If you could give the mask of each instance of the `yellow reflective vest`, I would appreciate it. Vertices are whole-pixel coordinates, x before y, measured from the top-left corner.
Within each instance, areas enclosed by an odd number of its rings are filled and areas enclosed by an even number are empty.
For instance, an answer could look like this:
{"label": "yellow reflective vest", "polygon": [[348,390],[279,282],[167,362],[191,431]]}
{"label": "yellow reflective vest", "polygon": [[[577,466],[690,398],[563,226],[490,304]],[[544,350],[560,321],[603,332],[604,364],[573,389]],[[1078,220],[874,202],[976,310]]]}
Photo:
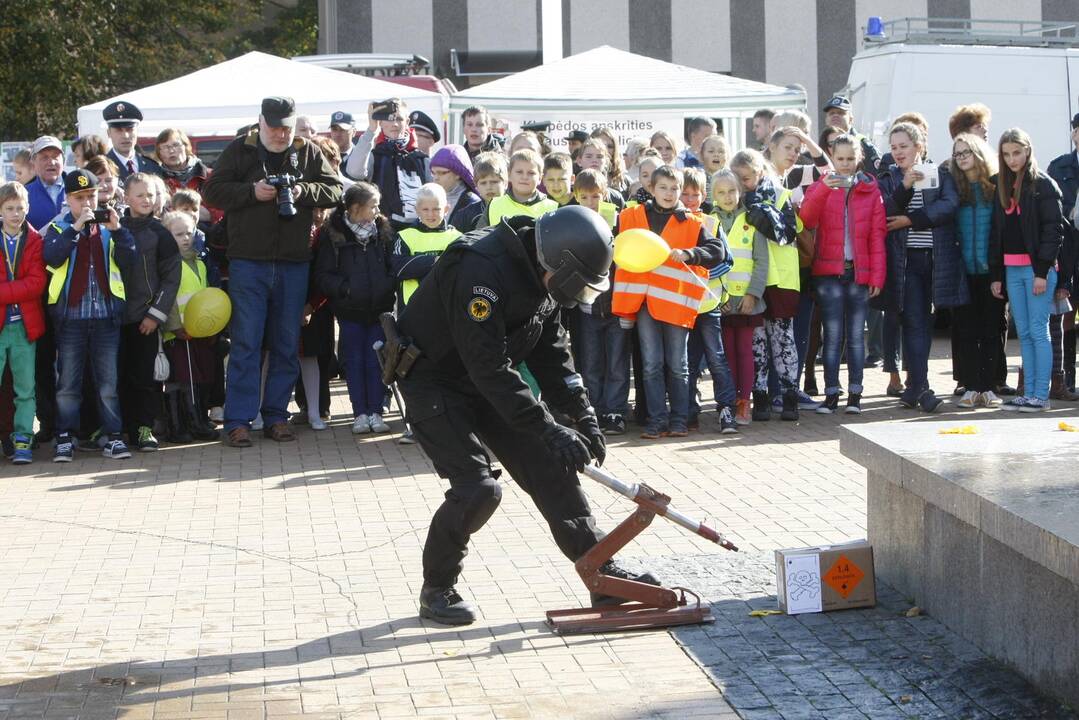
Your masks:
{"label": "yellow reflective vest", "polygon": [[[774,286],[784,289],[800,291],[800,264],[797,243],[793,242],[786,245],[780,245],[774,241],[769,239],[768,243],[769,257],[769,264],[766,284],[770,287]],[[790,201],[792,192],[784,188],[779,195],[777,207],[781,209]],[[797,221],[797,231],[802,232],[803,226],[800,217]]]}
{"label": "yellow reflective vest", "polygon": [[[709,292],[705,294],[698,309],[698,314],[704,314],[712,311],[728,300],[729,292],[727,285],[728,272],[725,276],[708,280]],[[701,220],[703,227],[714,237],[719,237],[720,224],[718,219],[711,215],[704,214],[698,211],[692,214]]]}
{"label": "yellow reflective vest", "polygon": [[[182,327],[186,305],[197,292],[207,287],[207,277],[205,265],[201,260],[196,259],[193,268],[186,260],[181,260],[181,276],[175,302]],[[171,331],[165,331],[163,337],[165,341],[172,340],[176,335]]]}
{"label": "yellow reflective vest", "polygon": [[[109,291],[112,296],[124,301],[126,297],[122,276],[114,256],[114,247],[111,241],[111,234],[107,228],[100,226],[100,236],[104,252],[109,261],[108,274]],[[47,269],[51,274],[48,290],[48,305],[56,304],[63,292],[70,282],[69,273],[77,248],[71,251],[69,259],[59,266],[54,268],[48,265]],[[52,223],[53,227],[61,233],[69,227],[69,223],[57,221]]]}
{"label": "yellow reflective vest", "polygon": [[730,230],[727,234],[727,240],[732,260],[732,267],[725,277],[726,284],[730,294],[735,297],[744,296],[749,286],[754,268],[753,249],[756,233],[755,228],[747,222],[744,211],[736,215]]}
{"label": "yellow reflective vest", "polygon": [[488,225],[496,225],[504,218],[509,218],[523,215],[528,217],[537,218],[541,215],[559,208],[558,202],[546,197],[532,204],[523,204],[515,200],[510,194],[506,193],[492,200],[488,210]]}
{"label": "yellow reflective vest", "polygon": [[[408,247],[410,256],[429,255],[440,255],[453,241],[462,236],[461,232],[451,226],[445,230],[437,232],[425,232],[415,228],[406,228],[400,231],[399,235],[403,243]],[[415,279],[402,280],[401,292],[402,304],[406,304],[412,295],[419,286],[420,280]]]}

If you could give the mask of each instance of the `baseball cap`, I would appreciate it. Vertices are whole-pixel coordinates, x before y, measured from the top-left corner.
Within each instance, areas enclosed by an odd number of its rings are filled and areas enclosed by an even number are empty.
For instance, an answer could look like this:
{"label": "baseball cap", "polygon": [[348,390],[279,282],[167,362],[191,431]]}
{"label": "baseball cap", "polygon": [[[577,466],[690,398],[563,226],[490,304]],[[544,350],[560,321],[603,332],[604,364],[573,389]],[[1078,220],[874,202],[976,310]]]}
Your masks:
{"label": "baseball cap", "polygon": [[330,122],[330,126],[333,127],[335,126],[344,129],[352,129],[355,124],[352,114],[344,111],[336,111],[331,115]]}
{"label": "baseball cap", "polygon": [[261,115],[270,127],[287,127],[291,128],[295,126],[296,117],[295,102],[291,97],[276,96],[263,99],[261,106]]}
{"label": "baseball cap", "polygon": [[589,133],[583,130],[574,130],[568,133],[567,138],[568,141],[585,143],[589,138]]}
{"label": "baseball cap", "polygon": [[63,152],[63,147],[60,141],[55,136],[39,136],[33,143],[31,149],[31,155],[35,155],[45,149],[50,148],[54,148],[62,152]]}
{"label": "baseball cap", "polygon": [[70,194],[91,189],[98,185],[98,179],[94,174],[85,169],[78,169],[65,174],[64,179],[64,188],[66,193]]}
{"label": "baseball cap", "polygon": [[845,96],[835,95],[824,106],[823,111],[826,112],[831,109],[838,109],[850,112],[852,107],[850,102]]}

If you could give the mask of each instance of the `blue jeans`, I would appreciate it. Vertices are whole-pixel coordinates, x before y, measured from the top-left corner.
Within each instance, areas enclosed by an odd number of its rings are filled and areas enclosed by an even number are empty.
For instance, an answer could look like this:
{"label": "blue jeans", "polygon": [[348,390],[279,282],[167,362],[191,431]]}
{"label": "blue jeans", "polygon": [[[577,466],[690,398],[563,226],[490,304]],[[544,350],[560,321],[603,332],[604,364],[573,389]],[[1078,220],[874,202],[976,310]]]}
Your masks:
{"label": "blue jeans", "polygon": [[688,345],[689,387],[688,385],[689,413],[692,417],[699,414],[700,408],[697,399],[697,384],[703,367],[706,363],[712,379],[714,399],[718,407],[732,407],[736,399],[736,392],[727,360],[722,339],[721,315],[717,312],[698,315],[695,326],[689,336]]}
{"label": "blue jeans", "polygon": [[299,374],[299,340],[303,308],[307,295],[309,263],[232,259],[230,263],[229,294],[234,308],[229,326],[231,346],[228,362],[225,407],[225,429],[229,431],[237,427],[248,427],[259,411],[262,350],[266,347],[268,368],[261,410],[266,427],[288,420],[287,406]]}
{"label": "blue jeans", "polygon": [[344,367],[348,391],[354,417],[364,414],[382,414],[383,410],[386,388],[382,381],[381,371],[373,345],[379,341],[386,341],[380,322],[370,324],[339,319],[340,332],[339,341],[339,357]]}
{"label": "blue jeans", "polygon": [[610,414],[625,415],[628,411],[628,400],[630,384],[630,352],[628,331],[622,328],[617,317],[597,318],[589,313],[581,312],[579,318],[580,365],[583,378],[590,399],[599,417]]}
{"label": "blue jeans", "polygon": [[75,434],[79,432],[84,369],[88,357],[98,395],[97,400],[102,431],[107,435],[120,434],[122,425],[120,405],[117,390],[117,364],[120,329],[111,319],[98,320],[66,320],[56,326],[57,363],[57,387],[56,398],[58,417],[57,432]]}
{"label": "blue jeans", "polygon": [[916,394],[930,389],[928,381],[928,361],[931,345],[932,311],[932,286],[933,266],[932,251],[927,249],[906,249],[907,258],[904,289],[903,308],[900,319],[904,357],[910,378],[910,386]]}
{"label": "blue jeans", "polygon": [[1009,266],[1004,269],[1008,297],[1021,345],[1022,364],[1024,371],[1024,395],[1048,401],[1052,364],[1052,348],[1048,323],[1057,277],[1057,271],[1050,269],[1046,279],[1047,290],[1040,295],[1033,295],[1034,268],[1027,266]]}
{"label": "blue jeans", "polygon": [[[688,372],[687,347],[688,329],[653,319],[645,306],[638,312],[636,320],[644,370],[643,375],[648,414],[647,425],[651,428],[665,429],[670,425],[681,429],[687,424],[688,406]],[[668,392],[670,400],[669,411],[667,403]],[[665,365],[668,374],[665,378]]]}
{"label": "blue jeans", "polygon": [[817,293],[821,308],[823,327],[823,351],[825,394],[830,395],[839,393],[839,370],[845,334],[849,392],[859,394],[863,393],[864,349],[864,334],[868,295],[868,286],[856,284],[854,280],[854,271],[852,267],[842,276],[825,276],[816,278]]}

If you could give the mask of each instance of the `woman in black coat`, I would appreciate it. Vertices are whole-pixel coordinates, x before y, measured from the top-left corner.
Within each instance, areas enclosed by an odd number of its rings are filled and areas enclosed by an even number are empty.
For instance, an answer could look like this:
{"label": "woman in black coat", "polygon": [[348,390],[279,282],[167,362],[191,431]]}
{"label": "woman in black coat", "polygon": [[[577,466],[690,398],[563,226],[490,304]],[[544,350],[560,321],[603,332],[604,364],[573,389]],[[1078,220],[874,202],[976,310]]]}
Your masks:
{"label": "woman in black coat", "polygon": [[954,229],[954,219],[959,201],[957,188],[954,180],[944,167],[934,168],[938,178],[937,187],[918,189],[914,184],[927,178],[926,174],[914,168],[924,162],[926,139],[920,128],[910,123],[899,123],[890,130],[890,142],[894,165],[881,172],[878,179],[888,219],[886,283],[882,293],[870,303],[875,307],[898,314],[902,335],[902,344],[910,382],[900,397],[902,406],[932,412],[943,402],[933,394],[928,381],[928,360],[932,343],[932,307],[952,307],[969,303],[969,291],[959,242]]}

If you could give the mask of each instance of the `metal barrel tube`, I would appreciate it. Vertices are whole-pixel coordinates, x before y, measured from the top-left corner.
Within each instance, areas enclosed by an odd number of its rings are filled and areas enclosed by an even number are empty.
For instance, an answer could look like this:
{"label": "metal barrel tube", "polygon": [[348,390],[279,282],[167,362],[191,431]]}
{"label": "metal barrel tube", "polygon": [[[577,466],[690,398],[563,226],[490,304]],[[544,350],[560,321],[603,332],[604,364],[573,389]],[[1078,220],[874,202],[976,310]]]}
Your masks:
{"label": "metal barrel tube", "polygon": [[[668,506],[663,514],[663,516],[691,532],[732,551],[737,551],[737,548],[720,533]],[[606,471],[594,465],[586,465],[583,473],[601,484],[628,498],[635,500],[640,489],[640,485],[636,483],[625,483]]]}
{"label": "metal barrel tube", "polygon": [[586,465],[584,469],[584,473],[594,480],[614,491],[632,500],[635,499],[639,491],[639,484],[635,483],[625,483],[601,468],[593,465]]}

